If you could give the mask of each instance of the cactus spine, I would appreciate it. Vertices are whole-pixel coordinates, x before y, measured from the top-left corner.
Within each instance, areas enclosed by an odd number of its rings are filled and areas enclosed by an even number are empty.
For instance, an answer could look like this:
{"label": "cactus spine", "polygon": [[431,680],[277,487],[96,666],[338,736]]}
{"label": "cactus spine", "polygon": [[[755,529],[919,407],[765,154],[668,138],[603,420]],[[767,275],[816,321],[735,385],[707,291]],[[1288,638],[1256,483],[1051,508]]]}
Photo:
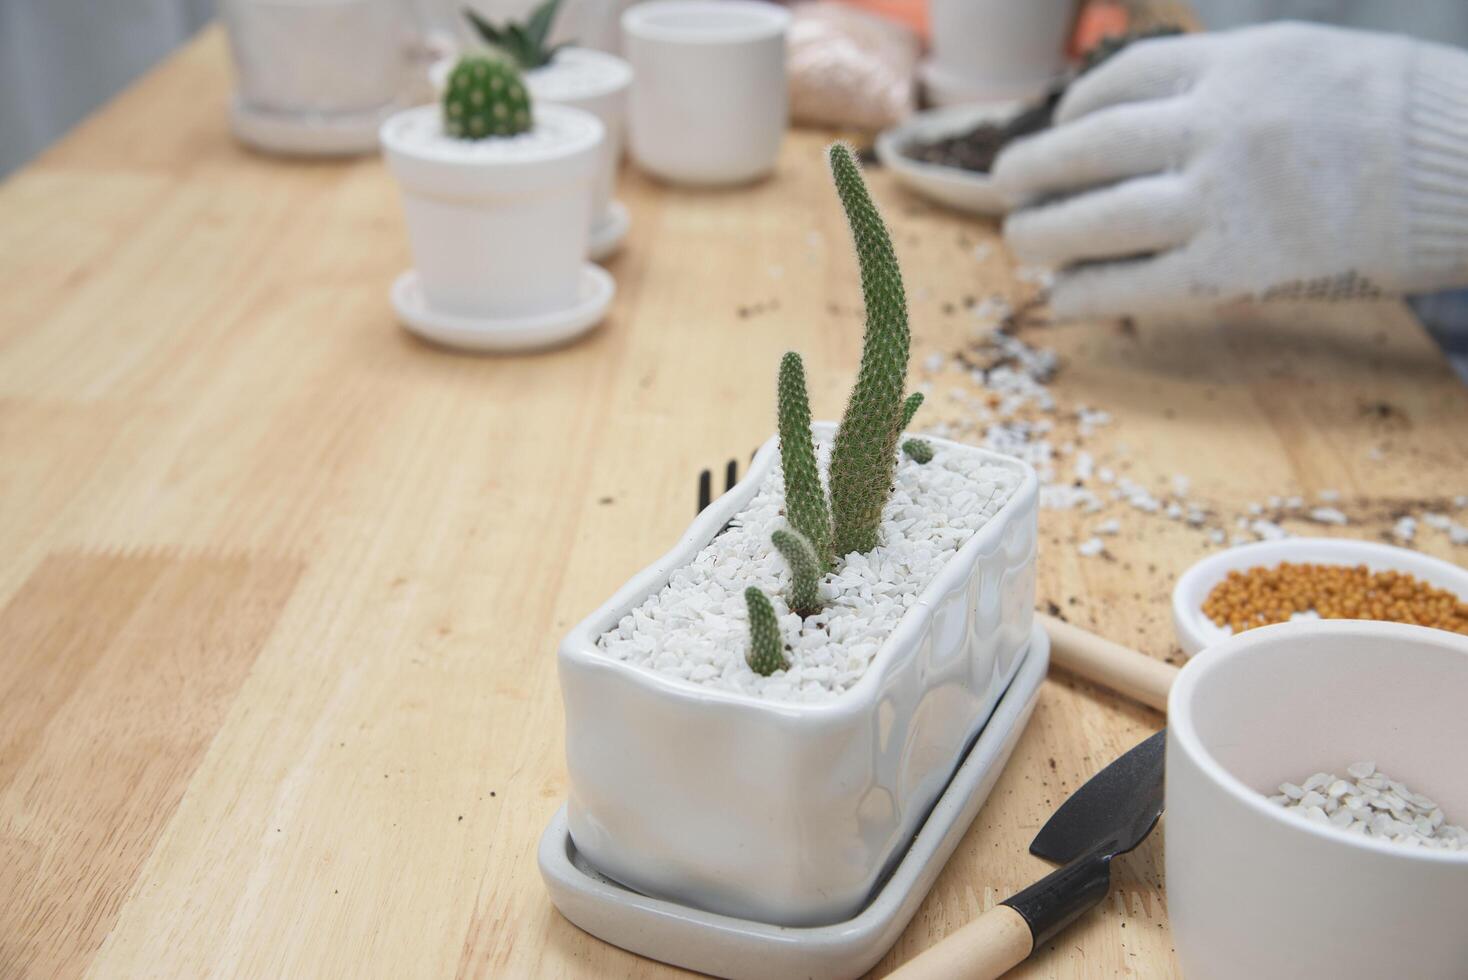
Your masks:
{"label": "cactus spine", "polygon": [[848,146],[837,142],[829,150],[829,160],[837,190],[851,228],[860,267],[866,318],[862,357],[858,375],[836,437],[830,467],[831,503],[834,549],[837,556],[872,550],[877,545],[882,509],[890,493],[900,424],[904,409],[902,393],[908,365],[910,339],[903,283],[890,237],[862,179],[854,154]]}
{"label": "cactus spine", "polygon": [[905,441],[902,445],[902,449],[905,454],[919,464],[925,464],[931,461],[934,455],[934,451],[930,443],[918,438],[912,438]]}
{"label": "cactus spine", "polygon": [[833,564],[830,511],[820,477],[811,429],[811,418],[802,360],[796,352],[788,352],[783,357],[779,369],[777,393],[777,411],[780,448],[785,487],[787,517],[792,527],[808,541],[823,571]]}
{"label": "cactus spine", "polygon": [[444,125],[447,133],[456,138],[471,140],[518,135],[529,130],[533,123],[529,97],[518,71],[506,60],[476,55],[466,55],[460,59],[451,73],[443,98]]}
{"label": "cactus spine", "polygon": [[783,643],[780,635],[777,618],[769,598],[758,587],[750,586],[745,591],[749,620],[751,644],[746,660],[753,671],[763,676],[768,676],[788,666],[783,653]]}
{"label": "cactus spine", "polygon": [[773,531],[772,542],[789,565],[792,576],[792,584],[788,596],[790,609],[802,617],[812,615],[821,609],[819,585],[823,572],[823,566],[811,542],[797,530],[781,530]]}
{"label": "cactus spine", "polygon": [[903,414],[899,429],[904,430],[908,427],[924,400],[924,395],[920,392],[914,392],[908,396],[903,405]]}

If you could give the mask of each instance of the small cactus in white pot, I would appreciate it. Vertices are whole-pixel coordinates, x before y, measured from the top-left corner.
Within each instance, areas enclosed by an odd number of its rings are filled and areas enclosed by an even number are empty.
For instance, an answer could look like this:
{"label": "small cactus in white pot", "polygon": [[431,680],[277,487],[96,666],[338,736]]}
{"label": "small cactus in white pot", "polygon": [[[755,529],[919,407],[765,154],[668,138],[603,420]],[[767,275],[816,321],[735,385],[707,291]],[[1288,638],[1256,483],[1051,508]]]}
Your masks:
{"label": "small cactus in white pot", "polygon": [[399,183],[416,271],[425,304],[437,314],[487,321],[540,316],[575,307],[581,299],[593,181],[605,131],[592,114],[563,106],[533,105],[517,68],[507,59],[477,55],[462,57],[454,69],[441,103],[397,113],[382,126],[381,139],[389,168]]}
{"label": "small cactus in white pot", "polygon": [[[627,230],[627,209],[614,199],[616,175],[622,157],[628,100],[633,75],[629,64],[615,55],[570,43],[552,44],[549,39],[559,23],[560,0],[549,0],[534,9],[524,22],[493,23],[470,8],[464,9],[464,18],[478,42],[512,61],[522,69],[526,85],[536,104],[565,105],[591,112],[602,122],[606,132],[593,189],[590,248],[593,259],[613,253]],[[443,91],[455,61],[451,58],[440,60],[430,70],[431,80],[438,91]]]}

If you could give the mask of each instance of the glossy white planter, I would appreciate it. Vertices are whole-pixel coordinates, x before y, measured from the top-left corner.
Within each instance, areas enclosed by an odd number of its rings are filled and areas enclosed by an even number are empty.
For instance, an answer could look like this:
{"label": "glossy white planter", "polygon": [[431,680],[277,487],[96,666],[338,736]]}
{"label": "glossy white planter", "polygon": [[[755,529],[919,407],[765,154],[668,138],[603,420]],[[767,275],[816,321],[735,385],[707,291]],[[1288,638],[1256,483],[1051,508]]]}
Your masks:
{"label": "glossy white planter", "polygon": [[458,140],[443,135],[441,109],[432,104],[396,114],[381,127],[381,140],[389,167],[399,183],[414,261],[428,305],[436,312],[478,318],[522,317],[576,306],[587,245],[593,185],[604,133],[595,116],[566,106],[535,106],[535,127],[530,133],[508,139]]}
{"label": "glossy white planter", "polygon": [[[611,659],[598,651],[596,640],[697,554],[752,497],[778,459],[774,439],[762,447],[744,480],[699,515],[674,550],[636,576],[566,637],[558,651],[571,781],[567,816],[574,845],[598,870],[641,892],[718,913],[787,926],[821,925],[851,917],[865,902],[893,860],[902,854],[1009,681],[1030,635],[1035,588],[1037,477],[1023,462],[943,440],[932,440],[948,451],[977,455],[1023,474],[1018,489],[1002,509],[955,553],[887,640],[856,687],[824,705],[778,703],[676,680]],[[818,423],[817,437],[830,438],[835,426]]]}
{"label": "glossy white planter", "polygon": [[[614,193],[618,167],[623,153],[628,97],[633,78],[630,66],[620,58],[596,50],[574,47],[559,51],[550,64],[523,74],[526,84],[536,104],[566,105],[592,113],[602,122],[605,132],[594,185],[591,225],[595,227],[605,222]],[[442,92],[457,58],[452,57],[435,62],[429,76],[437,92]]]}
{"label": "glossy white planter", "polygon": [[1065,69],[1065,47],[1074,22],[1076,0],[931,0],[932,54],[922,66],[921,74],[931,100],[940,106],[977,101],[1003,101],[1029,99],[1043,91]]}
{"label": "glossy white planter", "polygon": [[232,51],[241,101],[248,109],[277,114],[363,114],[391,106],[404,85],[408,40],[402,0],[224,0],[221,8]]}
{"label": "glossy white planter", "polygon": [[1388,622],[1298,621],[1251,630],[1212,645],[1186,664],[1170,692],[1166,777],[1166,873],[1169,917],[1183,973],[1192,980],[1291,980],[1295,978],[1455,980],[1468,974],[1468,853],[1410,848],[1317,825],[1266,800],[1279,784],[1366,760],[1440,804],[1450,820],[1468,820],[1468,709],[1468,636]]}
{"label": "glossy white planter", "polygon": [[786,37],[791,15],[782,7],[757,0],[656,0],[631,7],[623,14],[624,52],[635,74],[629,119],[631,155],[644,170],[670,182],[698,185],[739,184],[765,177],[774,169],[788,120]]}

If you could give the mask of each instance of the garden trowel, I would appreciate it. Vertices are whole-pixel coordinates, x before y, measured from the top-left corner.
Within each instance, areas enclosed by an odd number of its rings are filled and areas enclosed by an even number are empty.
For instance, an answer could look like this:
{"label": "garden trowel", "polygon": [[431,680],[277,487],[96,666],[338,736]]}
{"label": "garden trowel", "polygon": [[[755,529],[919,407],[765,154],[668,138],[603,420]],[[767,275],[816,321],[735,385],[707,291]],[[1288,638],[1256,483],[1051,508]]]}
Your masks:
{"label": "garden trowel", "polygon": [[1014,895],[895,971],[891,976],[905,980],[928,977],[956,980],[989,980],[1011,969],[1085,912],[1102,901],[1109,891],[1111,860],[1132,850],[1150,833],[1163,811],[1164,730],[1146,739],[1091,778],[1065,801],[1031,842],[1030,852],[1062,867]]}

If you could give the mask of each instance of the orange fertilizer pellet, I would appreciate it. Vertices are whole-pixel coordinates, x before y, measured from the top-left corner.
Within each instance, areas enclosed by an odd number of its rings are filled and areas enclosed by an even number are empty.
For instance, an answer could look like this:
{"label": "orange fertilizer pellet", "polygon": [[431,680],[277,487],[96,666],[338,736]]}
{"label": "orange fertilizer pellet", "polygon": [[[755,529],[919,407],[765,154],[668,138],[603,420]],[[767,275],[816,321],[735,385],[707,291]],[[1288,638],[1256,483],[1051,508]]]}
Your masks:
{"label": "orange fertilizer pellet", "polygon": [[1283,563],[1273,568],[1262,566],[1232,572],[1212,589],[1201,609],[1218,627],[1228,626],[1236,633],[1256,627],[1289,620],[1294,613],[1313,612],[1326,619],[1365,619],[1417,624],[1468,634],[1468,604],[1453,593],[1433,587],[1409,574],[1391,571],[1373,572],[1364,566]]}

